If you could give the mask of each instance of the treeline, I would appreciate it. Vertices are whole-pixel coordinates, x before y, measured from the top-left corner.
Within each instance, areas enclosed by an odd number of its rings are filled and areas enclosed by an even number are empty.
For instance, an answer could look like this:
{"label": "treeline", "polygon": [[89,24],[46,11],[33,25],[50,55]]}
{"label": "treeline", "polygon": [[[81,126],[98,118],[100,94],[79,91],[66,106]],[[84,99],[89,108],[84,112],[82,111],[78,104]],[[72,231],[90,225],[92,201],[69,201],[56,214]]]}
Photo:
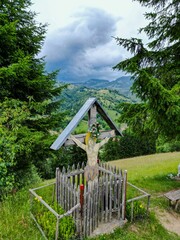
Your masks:
{"label": "treeline", "polygon": [[[57,135],[65,126],[68,114],[60,110],[63,102],[59,98],[65,86],[59,85],[56,80],[57,72],[46,73],[44,58],[37,57],[44,41],[47,25],[39,24],[35,21],[36,14],[30,10],[31,0],[5,0],[0,2],[0,120],[0,196],[42,178],[53,178],[57,166],[66,166],[86,159],[85,153],[75,146],[63,148],[59,151],[53,151],[49,148]],[[143,30],[151,40],[146,48],[140,39],[126,39],[116,38],[118,44],[126,48],[132,53],[132,57],[116,65],[115,68],[129,73],[134,79],[132,89],[137,98],[142,100],[138,103],[122,102],[116,111],[121,113],[119,123],[126,123],[128,127],[124,133],[124,137],[111,140],[101,152],[102,159],[107,160],[153,153],[157,151],[180,151],[180,70],[179,66],[180,34],[178,26],[179,20],[179,15],[177,11],[180,2],[176,0],[161,1],[143,0],[137,0],[143,5],[154,7],[154,12],[145,15],[150,22]]]}
{"label": "treeline", "polygon": [[60,128],[64,118],[64,113],[59,111],[60,101],[55,100],[61,93],[63,86],[58,86],[56,80],[56,72],[48,73],[45,70],[45,63],[43,58],[36,58],[41,48],[45,37],[46,29],[46,25],[38,24],[35,19],[36,14],[30,10],[31,0],[5,0],[0,2],[0,96],[0,196],[14,189],[17,189],[33,181],[37,181],[41,177],[52,177],[51,173],[55,164],[57,157],[55,153],[50,151],[49,147],[56,136],[51,134],[51,130]]}

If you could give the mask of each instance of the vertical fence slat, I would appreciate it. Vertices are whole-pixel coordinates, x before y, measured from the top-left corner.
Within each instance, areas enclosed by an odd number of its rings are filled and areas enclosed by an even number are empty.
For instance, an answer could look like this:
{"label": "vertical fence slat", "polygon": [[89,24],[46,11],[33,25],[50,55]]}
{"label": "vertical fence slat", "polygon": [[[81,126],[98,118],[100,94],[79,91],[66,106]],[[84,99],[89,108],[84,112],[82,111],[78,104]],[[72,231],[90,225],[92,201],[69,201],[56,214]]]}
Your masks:
{"label": "vertical fence slat", "polygon": [[90,233],[90,211],[91,199],[89,189],[88,187],[88,191],[87,206],[87,234],[89,237]]}
{"label": "vertical fence slat", "polygon": [[118,220],[122,219],[121,218],[121,214],[122,210],[121,212],[121,207],[122,203],[121,205],[122,201],[122,176],[120,173],[118,183],[118,194],[117,192],[118,196],[118,201],[117,206],[118,204],[117,208],[118,206]]}
{"label": "vertical fence slat", "polygon": [[106,174],[106,179],[105,194],[105,221],[107,224],[108,220],[108,203],[109,205],[108,196],[108,174]]}
{"label": "vertical fence slat", "polygon": [[105,177],[103,175],[102,179],[101,190],[101,201],[102,205],[101,212],[101,222],[103,222],[104,218],[105,205],[105,201],[104,188],[104,181]]}
{"label": "vertical fence slat", "polygon": [[125,220],[126,206],[126,195],[127,181],[127,172],[125,169],[124,173],[123,188],[123,194],[122,199],[123,197],[122,202],[122,219]]}
{"label": "vertical fence slat", "polygon": [[56,199],[57,203],[60,203],[60,199],[58,198],[60,198],[59,187],[59,168],[56,168]]}
{"label": "vertical fence slat", "polygon": [[95,228],[99,227],[98,226],[98,215],[99,211],[98,202],[98,198],[99,186],[98,188],[99,184],[99,180],[98,183],[96,186],[96,190],[95,203]]}
{"label": "vertical fence slat", "polygon": [[[80,182],[80,174],[77,174],[77,186],[79,186]],[[78,162],[77,166],[77,170],[79,173],[80,169],[80,164]]]}
{"label": "vertical fence slat", "polygon": [[112,219],[112,175],[110,175],[109,184],[109,221],[113,220]]}
{"label": "vertical fence slat", "polygon": [[87,235],[87,197],[86,192],[87,194],[87,188],[85,185],[84,192],[84,200],[83,215],[83,229],[84,237],[88,236]]}

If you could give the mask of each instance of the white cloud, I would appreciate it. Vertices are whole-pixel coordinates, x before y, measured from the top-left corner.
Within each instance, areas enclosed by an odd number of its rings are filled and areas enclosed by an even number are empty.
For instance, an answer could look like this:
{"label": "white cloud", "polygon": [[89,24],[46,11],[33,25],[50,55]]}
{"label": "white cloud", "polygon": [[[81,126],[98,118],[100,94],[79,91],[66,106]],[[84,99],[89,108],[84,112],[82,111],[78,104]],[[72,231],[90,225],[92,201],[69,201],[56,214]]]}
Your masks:
{"label": "white cloud", "polygon": [[32,9],[39,13],[38,18],[39,22],[48,22],[49,24],[47,35],[41,54],[46,56],[47,65],[49,69],[56,68],[61,68],[60,78],[65,79],[83,79],[96,78],[113,79],[119,77],[122,73],[112,70],[112,67],[120,61],[128,56],[127,52],[122,48],[118,46],[112,36],[117,36],[126,38],[133,37],[137,37],[137,29],[145,25],[145,21],[143,15],[144,10],[138,3],[131,0],[67,0],[62,2],[59,0],[33,0],[34,4]]}

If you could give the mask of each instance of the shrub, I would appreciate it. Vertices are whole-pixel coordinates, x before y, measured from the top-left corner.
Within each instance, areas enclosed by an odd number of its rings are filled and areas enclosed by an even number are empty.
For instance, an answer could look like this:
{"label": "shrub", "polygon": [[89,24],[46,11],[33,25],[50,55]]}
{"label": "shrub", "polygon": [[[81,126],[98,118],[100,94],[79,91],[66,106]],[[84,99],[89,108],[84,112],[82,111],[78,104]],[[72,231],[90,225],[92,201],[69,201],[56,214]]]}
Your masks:
{"label": "shrub", "polygon": [[[40,202],[36,197],[35,199],[35,203],[34,203],[32,211],[37,220],[37,221],[43,230],[46,236],[49,240],[51,240],[55,239],[56,228],[56,224],[57,220],[55,216],[42,204]],[[72,238],[75,234],[75,224],[73,219],[71,216],[67,216],[60,219],[59,230],[59,234],[58,239],[61,240],[68,240]],[[53,204],[51,204],[51,207],[59,214],[64,214],[65,212],[56,202]]]}
{"label": "shrub", "polygon": [[[133,206],[133,217],[134,215],[133,219],[140,219],[146,216],[147,211],[143,204],[142,203],[138,201],[134,201]],[[128,202],[126,205],[126,218],[129,220],[131,220],[131,202]]]}

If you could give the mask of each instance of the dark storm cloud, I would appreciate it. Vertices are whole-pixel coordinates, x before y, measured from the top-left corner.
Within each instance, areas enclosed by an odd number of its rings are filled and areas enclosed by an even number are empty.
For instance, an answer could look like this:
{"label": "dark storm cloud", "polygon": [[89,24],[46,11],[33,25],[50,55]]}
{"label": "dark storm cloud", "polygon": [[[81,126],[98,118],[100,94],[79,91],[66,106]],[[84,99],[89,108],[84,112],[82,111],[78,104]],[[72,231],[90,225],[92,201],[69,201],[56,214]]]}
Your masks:
{"label": "dark storm cloud", "polygon": [[112,67],[116,63],[121,60],[120,54],[117,49],[118,49],[115,42],[112,38],[116,33],[116,25],[119,19],[113,17],[106,12],[99,9],[90,8],[79,11],[74,17],[74,21],[70,24],[63,28],[58,29],[56,32],[47,37],[43,51],[43,54],[46,55],[47,65],[48,69],[61,68],[60,77],[62,79],[67,80],[70,78],[73,80],[83,79],[98,78],[108,78],[113,74]]}

